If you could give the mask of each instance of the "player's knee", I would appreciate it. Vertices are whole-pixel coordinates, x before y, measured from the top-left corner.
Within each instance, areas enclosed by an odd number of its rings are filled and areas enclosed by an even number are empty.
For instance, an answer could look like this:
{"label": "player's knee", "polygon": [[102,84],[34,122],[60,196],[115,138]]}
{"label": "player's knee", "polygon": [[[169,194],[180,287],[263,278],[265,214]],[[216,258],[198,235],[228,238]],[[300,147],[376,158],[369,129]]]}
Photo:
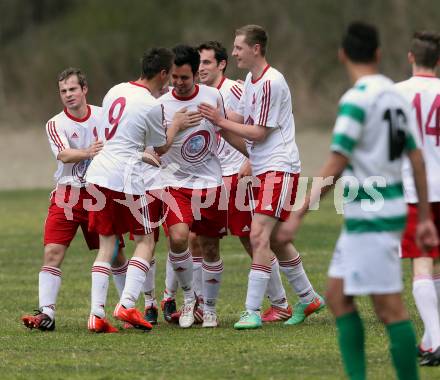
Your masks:
{"label": "player's knee", "polygon": [[252,252],[256,253],[262,250],[269,249],[270,249],[270,242],[269,238],[262,233],[262,231],[261,230],[259,234],[258,232],[260,231],[251,231],[250,237],[250,241],[252,250]]}
{"label": "player's knee", "polygon": [[170,236],[170,245],[171,251],[176,252],[181,252],[187,249],[188,247],[188,239],[187,235],[185,235],[179,232],[177,232],[171,235]]}
{"label": "player's knee", "polygon": [[56,267],[60,266],[63,260],[66,247],[61,245],[55,244],[49,244],[45,246],[44,253],[44,265]]}

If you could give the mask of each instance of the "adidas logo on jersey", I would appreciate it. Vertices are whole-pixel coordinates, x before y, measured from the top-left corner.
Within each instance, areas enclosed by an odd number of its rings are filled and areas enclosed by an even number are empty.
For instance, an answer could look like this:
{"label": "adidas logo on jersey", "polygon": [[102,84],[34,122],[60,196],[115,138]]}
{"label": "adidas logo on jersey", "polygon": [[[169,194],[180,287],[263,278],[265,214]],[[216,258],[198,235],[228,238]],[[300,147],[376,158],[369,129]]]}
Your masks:
{"label": "adidas logo on jersey", "polygon": [[249,226],[245,225],[247,226],[243,227],[242,232],[249,232],[250,230]]}
{"label": "adidas logo on jersey", "polygon": [[224,226],[220,231],[219,229],[219,233],[225,233],[226,232],[226,228]]}
{"label": "adidas logo on jersey", "polygon": [[79,137],[75,131],[71,136],[72,140],[74,138],[79,138]]}
{"label": "adidas logo on jersey", "polygon": [[268,211],[272,211],[273,210],[272,205],[268,204],[270,205],[265,206],[264,209],[264,210]]}

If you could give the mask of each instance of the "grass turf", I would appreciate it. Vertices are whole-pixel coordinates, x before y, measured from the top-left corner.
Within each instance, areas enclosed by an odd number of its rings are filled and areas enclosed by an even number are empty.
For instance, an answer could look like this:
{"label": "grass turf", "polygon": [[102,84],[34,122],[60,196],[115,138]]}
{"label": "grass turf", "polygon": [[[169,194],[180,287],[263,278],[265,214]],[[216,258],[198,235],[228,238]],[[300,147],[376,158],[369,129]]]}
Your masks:
{"label": "grass turf", "polygon": [[[38,274],[42,258],[42,231],[48,203],[48,190],[0,192],[0,229],[1,233],[0,258],[1,331],[0,338],[0,379],[172,379],[340,379],[344,377],[338,350],[333,319],[327,310],[312,316],[302,325],[294,327],[273,324],[254,331],[235,331],[232,327],[243,308],[250,262],[235,238],[224,238],[221,245],[225,269],[218,307],[221,325],[218,329],[207,330],[196,327],[186,330],[166,324],[161,317],[158,325],[149,334],[138,331],[122,331],[118,334],[91,334],[86,330],[90,298],[90,270],[95,254],[87,250],[80,231],[68,251],[63,266],[62,286],[58,299],[55,332],[29,331],[20,324],[20,316],[35,309],[38,303]],[[316,289],[322,293],[325,287],[327,266],[340,228],[341,218],[334,212],[333,203],[329,200],[321,205],[320,211],[311,213],[299,234],[296,245],[302,254],[306,270]],[[368,364],[368,374],[370,379],[389,379],[394,377],[388,352],[388,343],[384,328],[375,318],[368,298],[361,298],[358,303],[366,328]],[[420,338],[421,326],[411,295],[409,263],[405,262],[405,298]],[[157,252],[157,293],[160,297],[164,284],[165,243],[162,235]],[[421,368],[422,379],[440,379],[440,368]],[[117,300],[115,288],[111,283],[106,311],[109,317]],[[286,285],[290,302],[295,303],[297,299]],[[127,255],[132,253],[132,243],[128,242]]]}

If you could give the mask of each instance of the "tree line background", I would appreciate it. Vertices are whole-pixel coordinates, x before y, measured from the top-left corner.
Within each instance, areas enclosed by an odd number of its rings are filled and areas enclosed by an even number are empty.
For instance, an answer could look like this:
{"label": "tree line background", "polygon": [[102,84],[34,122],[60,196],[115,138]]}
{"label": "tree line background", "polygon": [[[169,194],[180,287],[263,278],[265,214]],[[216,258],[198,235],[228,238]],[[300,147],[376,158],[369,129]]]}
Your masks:
{"label": "tree line background", "polygon": [[[67,66],[78,66],[86,72],[89,82],[89,103],[100,105],[103,97],[110,87],[119,82],[136,79],[139,73],[139,59],[145,49],[154,46],[173,46],[179,43],[197,44],[210,39],[221,41],[231,51],[235,29],[245,24],[261,24],[269,33],[268,59],[271,65],[283,72],[291,87],[297,124],[307,126],[329,126],[335,117],[337,100],[350,84],[337,60],[337,50],[343,30],[350,21],[362,20],[374,23],[379,27],[382,43],[382,71],[396,81],[405,79],[411,73],[405,58],[412,33],[420,29],[440,29],[440,2],[436,0],[223,0],[0,0],[0,125],[4,128],[25,128],[31,125],[40,125],[61,109],[57,89],[56,75]],[[245,72],[236,69],[234,59],[230,59],[227,73],[231,78],[244,78]]]}

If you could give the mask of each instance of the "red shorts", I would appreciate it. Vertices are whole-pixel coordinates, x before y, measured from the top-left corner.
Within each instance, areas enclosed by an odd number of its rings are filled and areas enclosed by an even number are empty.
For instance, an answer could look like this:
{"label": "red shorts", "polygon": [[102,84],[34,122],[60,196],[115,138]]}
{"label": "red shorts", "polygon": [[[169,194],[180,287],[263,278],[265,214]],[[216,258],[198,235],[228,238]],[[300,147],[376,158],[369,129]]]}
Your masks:
{"label": "red shorts", "polygon": [[151,233],[159,227],[162,204],[159,193],[152,192],[148,192],[144,195],[131,195],[94,185],[89,185],[88,190],[97,193],[95,198],[97,201],[90,211],[89,222],[89,230],[104,236],[123,234],[129,232],[134,235],[145,235]]}
{"label": "red shorts", "polygon": [[80,188],[68,186],[59,185],[57,189],[51,193],[50,203],[44,229],[44,245],[51,244],[60,244],[65,246],[69,246],[75,235],[79,226],[80,226],[89,249],[99,249],[99,237],[96,233],[88,232],[89,213],[84,207],[84,199],[91,199],[91,197],[84,188]]}
{"label": "red shorts", "polygon": [[198,235],[210,237],[221,237],[227,234],[227,201],[224,206],[221,203],[222,186],[214,188],[202,189],[174,188],[170,187],[164,197],[164,210],[165,222],[167,229],[178,223],[185,223],[191,228],[189,229]]}
{"label": "red shorts", "polygon": [[238,173],[230,176],[224,176],[223,179],[227,194],[229,195],[228,202],[228,229],[233,236],[245,237],[249,236],[252,219],[252,214],[254,210],[252,208],[255,199],[254,195],[253,184],[249,177],[238,180]]}
{"label": "red shorts", "polygon": [[[422,253],[416,244],[415,238],[416,234],[416,229],[418,220],[417,215],[417,204],[408,204],[408,215],[406,228],[403,234],[401,246],[402,248],[402,258],[415,258],[424,257],[439,258],[439,247],[435,248],[429,252],[425,253]],[[438,233],[440,234],[440,202],[430,203],[431,209],[432,219],[436,227]]]}
{"label": "red shorts", "polygon": [[299,178],[299,173],[290,173],[278,171],[269,171],[256,176],[260,181],[260,186],[257,192],[257,204],[255,209],[255,213],[268,215],[282,221],[286,221],[290,214],[295,201]]}

